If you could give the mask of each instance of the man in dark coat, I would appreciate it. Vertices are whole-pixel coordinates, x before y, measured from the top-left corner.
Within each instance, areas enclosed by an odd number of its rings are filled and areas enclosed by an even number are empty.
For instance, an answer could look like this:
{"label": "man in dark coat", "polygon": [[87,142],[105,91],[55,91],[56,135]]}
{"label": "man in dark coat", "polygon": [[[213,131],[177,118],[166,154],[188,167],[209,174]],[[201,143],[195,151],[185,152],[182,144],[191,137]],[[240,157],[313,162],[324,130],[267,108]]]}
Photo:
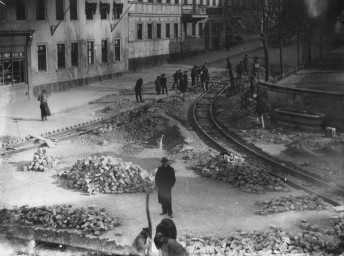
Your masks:
{"label": "man in dark coat", "polygon": [[176,180],[175,176],[175,172],[173,168],[169,165],[168,164],[168,159],[164,156],[161,161],[162,162],[162,166],[158,168],[155,178],[155,183],[158,189],[158,201],[162,206],[162,211],[161,215],[168,214],[170,218],[173,218],[172,205],[172,197],[171,192],[172,188],[174,185]]}
{"label": "man in dark coat", "polygon": [[139,103],[139,98],[141,102],[144,102],[142,98],[142,94],[143,90],[142,87],[143,83],[143,79],[141,78],[139,78],[136,83],[135,87],[135,91],[137,103]]}
{"label": "man in dark coat", "polygon": [[163,94],[165,94],[165,90],[167,95],[168,94],[167,87],[167,79],[165,75],[166,74],[162,74],[160,78],[160,82],[162,93]]}

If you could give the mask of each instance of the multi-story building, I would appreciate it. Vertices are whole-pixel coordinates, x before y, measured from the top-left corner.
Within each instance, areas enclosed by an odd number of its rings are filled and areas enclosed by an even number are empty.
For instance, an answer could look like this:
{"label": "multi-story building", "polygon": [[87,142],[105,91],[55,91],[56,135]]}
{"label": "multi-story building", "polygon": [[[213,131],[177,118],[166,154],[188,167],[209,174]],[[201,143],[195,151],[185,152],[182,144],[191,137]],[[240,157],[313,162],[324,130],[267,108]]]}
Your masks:
{"label": "multi-story building", "polygon": [[205,49],[204,32],[205,22],[207,17],[206,10],[206,6],[202,5],[203,1],[199,0],[142,0],[140,1],[128,1],[134,5],[129,9],[129,66],[130,70],[135,70],[141,67],[149,65],[156,65],[160,63],[177,59],[192,54],[196,54]]}
{"label": "multi-story building", "polygon": [[123,12],[127,7],[127,2],[120,0],[2,0],[0,4],[0,86],[16,88],[11,97],[24,97],[28,95],[36,96],[42,88],[50,92],[54,92],[66,90],[104,79],[111,78],[128,70],[128,50],[127,46],[128,36],[128,25],[126,16]]}

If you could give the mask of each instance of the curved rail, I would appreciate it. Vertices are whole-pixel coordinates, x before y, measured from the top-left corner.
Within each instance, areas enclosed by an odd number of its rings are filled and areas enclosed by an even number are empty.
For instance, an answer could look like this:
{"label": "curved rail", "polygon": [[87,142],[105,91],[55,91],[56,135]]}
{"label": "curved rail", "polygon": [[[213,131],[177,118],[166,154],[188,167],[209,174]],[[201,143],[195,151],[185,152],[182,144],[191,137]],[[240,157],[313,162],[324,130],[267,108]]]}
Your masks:
{"label": "curved rail", "polygon": [[[269,165],[277,168],[285,174],[288,174],[314,184],[320,185],[324,187],[335,191],[340,194],[344,195],[344,190],[340,187],[334,185],[320,177],[314,174],[311,176],[310,172],[302,172],[283,163],[278,162],[275,158],[263,154],[258,151],[251,148],[245,142],[241,141],[232,134],[228,132],[221,126],[213,115],[213,105],[219,95],[221,95],[227,87],[226,85],[215,93],[213,91],[204,93],[197,99],[192,108],[192,122],[197,131],[203,135],[212,146],[218,149],[222,152],[243,152],[245,154],[260,160]],[[327,202],[335,206],[341,205],[339,202],[317,192],[311,190],[295,182],[291,181],[280,175],[271,171],[267,171],[270,175],[283,180],[289,185],[298,189],[301,189],[309,193],[315,194],[323,199]],[[213,94],[212,101],[208,103],[208,108],[206,109],[201,102],[208,94]],[[200,116],[209,118],[206,122],[204,118],[199,118]]]}

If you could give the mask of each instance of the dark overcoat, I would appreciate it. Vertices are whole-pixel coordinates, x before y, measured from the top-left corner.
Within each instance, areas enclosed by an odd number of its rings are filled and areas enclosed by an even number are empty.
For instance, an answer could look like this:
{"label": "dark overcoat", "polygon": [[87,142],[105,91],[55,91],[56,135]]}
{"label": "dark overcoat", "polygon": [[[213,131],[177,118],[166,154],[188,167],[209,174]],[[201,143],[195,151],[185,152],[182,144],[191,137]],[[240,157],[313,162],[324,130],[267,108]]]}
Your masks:
{"label": "dark overcoat", "polygon": [[162,204],[165,204],[171,202],[171,190],[174,185],[176,180],[175,176],[175,172],[173,168],[171,166],[167,165],[166,167],[162,166],[158,168],[155,178],[155,182],[157,187],[158,187],[158,202]]}

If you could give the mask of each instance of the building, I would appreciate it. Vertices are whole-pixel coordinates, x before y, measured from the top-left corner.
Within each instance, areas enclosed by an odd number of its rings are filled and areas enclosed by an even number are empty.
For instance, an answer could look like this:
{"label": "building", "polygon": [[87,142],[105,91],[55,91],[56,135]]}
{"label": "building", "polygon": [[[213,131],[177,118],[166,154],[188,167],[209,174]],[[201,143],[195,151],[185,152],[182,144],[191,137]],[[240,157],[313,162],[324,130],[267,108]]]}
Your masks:
{"label": "building", "polygon": [[128,11],[129,27],[129,69],[133,70],[152,65],[157,65],[164,62],[176,60],[187,56],[194,55],[205,50],[204,29],[207,16],[206,10],[206,6],[201,4],[202,0],[143,0],[135,2],[128,1],[134,4]]}
{"label": "building", "polygon": [[2,0],[0,4],[0,87],[11,87],[10,101],[25,97],[37,96],[41,89],[45,89],[49,92],[59,92],[105,79],[109,79],[128,71],[128,49],[127,45],[128,37],[128,21],[126,14],[122,12],[128,7],[128,3],[122,0]]}

